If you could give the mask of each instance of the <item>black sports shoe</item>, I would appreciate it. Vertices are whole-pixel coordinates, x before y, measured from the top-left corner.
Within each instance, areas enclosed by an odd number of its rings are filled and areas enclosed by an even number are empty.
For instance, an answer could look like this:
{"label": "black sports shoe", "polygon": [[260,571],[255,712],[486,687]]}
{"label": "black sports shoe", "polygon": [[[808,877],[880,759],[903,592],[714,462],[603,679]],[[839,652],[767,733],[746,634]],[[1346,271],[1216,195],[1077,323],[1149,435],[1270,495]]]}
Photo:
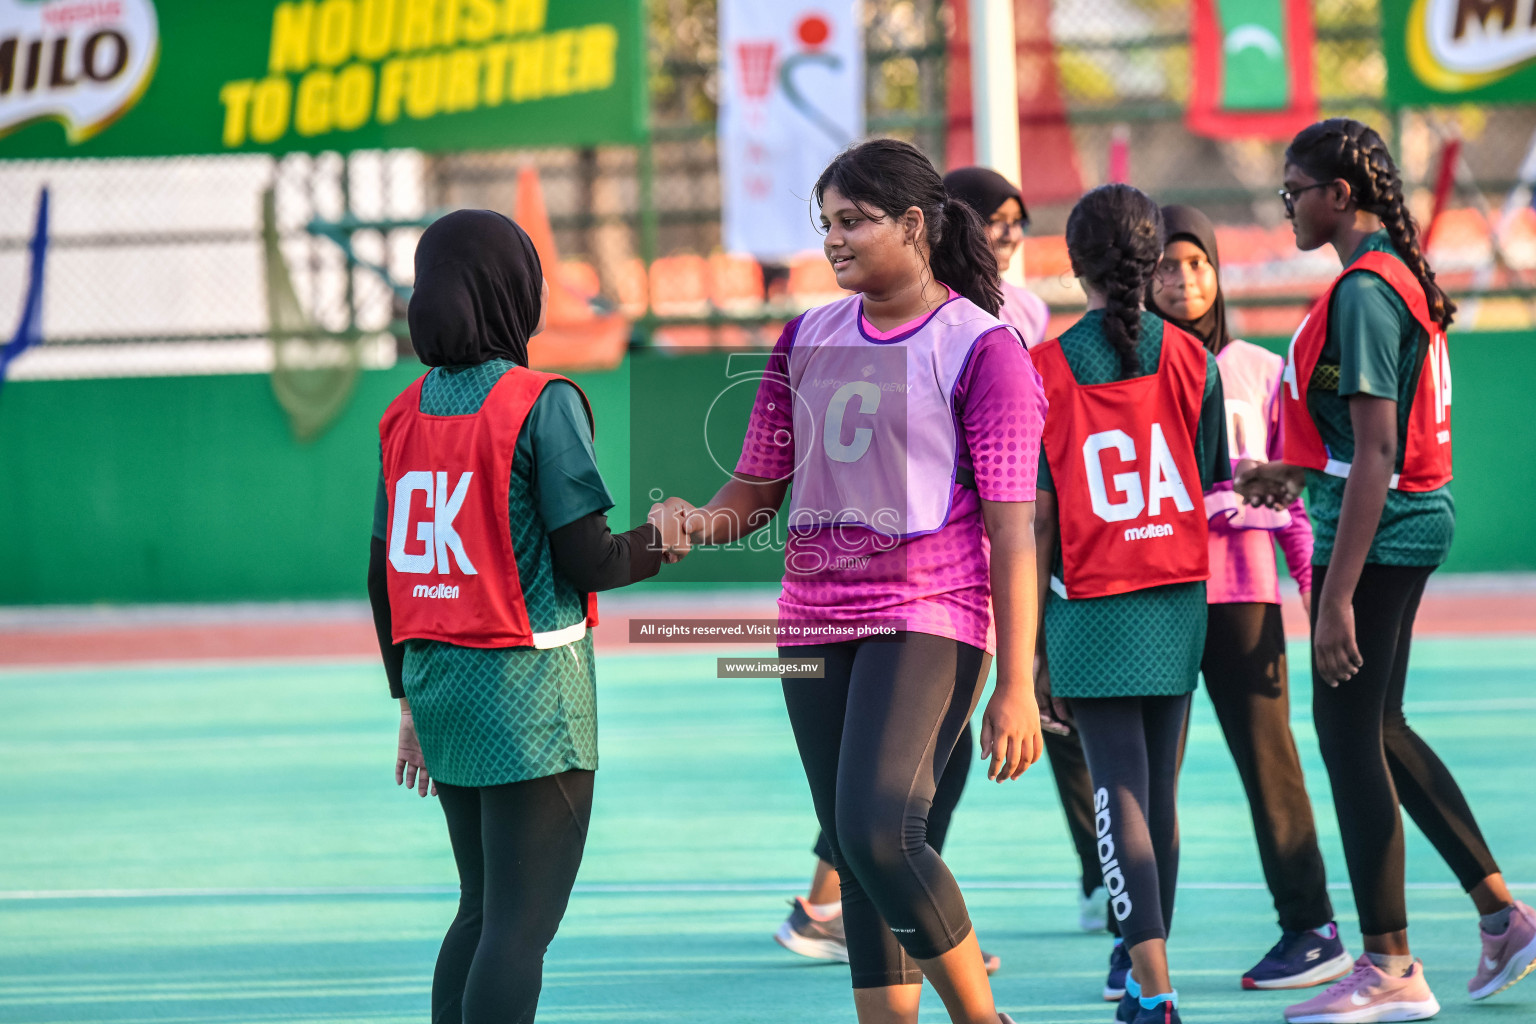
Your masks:
{"label": "black sports shoe", "polygon": [[1112,948],[1109,960],[1109,970],[1103,993],[1103,1000],[1110,1002],[1119,1001],[1126,993],[1126,977],[1133,965],[1128,951],[1118,938]]}
{"label": "black sports shoe", "polygon": [[1354,962],[1338,937],[1337,927],[1331,921],[1328,927],[1331,936],[1325,938],[1313,930],[1283,932],[1282,937],[1260,962],[1242,976],[1241,983],[1245,990],[1259,990],[1305,988],[1337,980],[1352,971]]}

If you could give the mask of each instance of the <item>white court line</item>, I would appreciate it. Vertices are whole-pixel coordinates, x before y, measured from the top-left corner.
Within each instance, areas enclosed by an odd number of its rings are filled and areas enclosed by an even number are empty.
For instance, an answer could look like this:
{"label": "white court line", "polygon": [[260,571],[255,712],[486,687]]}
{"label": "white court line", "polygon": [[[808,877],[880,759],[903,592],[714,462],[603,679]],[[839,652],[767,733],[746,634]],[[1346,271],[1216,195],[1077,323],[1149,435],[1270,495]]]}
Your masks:
{"label": "white court line", "polygon": [[[354,896],[457,896],[458,887],[450,885],[393,886],[148,888],[136,889],[0,890],[0,902],[111,900],[142,900],[196,898],[328,898]],[[671,883],[577,883],[573,891],[578,894],[669,894],[746,893],[798,891],[804,879],[773,882]],[[960,880],[960,888],[981,891],[1065,891],[1079,888],[1077,881],[1054,881]],[[1179,888],[1197,891],[1263,891],[1267,887],[1262,882],[1179,882]],[[1406,884],[1408,891],[1463,891],[1454,882],[1422,882]],[[1536,889],[1536,884],[1510,882],[1510,888],[1522,890]],[[1328,889],[1346,891],[1350,888],[1348,882],[1329,883]]]}

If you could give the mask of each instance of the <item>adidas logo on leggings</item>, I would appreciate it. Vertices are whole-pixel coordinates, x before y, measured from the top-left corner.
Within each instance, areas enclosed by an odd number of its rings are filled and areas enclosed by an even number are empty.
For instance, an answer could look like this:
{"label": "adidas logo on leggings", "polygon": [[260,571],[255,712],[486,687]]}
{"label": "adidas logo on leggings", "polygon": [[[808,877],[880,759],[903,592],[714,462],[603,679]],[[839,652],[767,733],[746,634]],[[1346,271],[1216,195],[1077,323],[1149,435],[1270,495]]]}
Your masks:
{"label": "adidas logo on leggings", "polygon": [[1111,898],[1111,902],[1117,921],[1125,921],[1132,909],[1132,901],[1125,889],[1125,881],[1116,856],[1114,840],[1111,834],[1111,819],[1108,807],[1108,795],[1106,789],[1100,787],[1095,793],[1094,803],[1098,853],[1101,864],[1103,883]]}

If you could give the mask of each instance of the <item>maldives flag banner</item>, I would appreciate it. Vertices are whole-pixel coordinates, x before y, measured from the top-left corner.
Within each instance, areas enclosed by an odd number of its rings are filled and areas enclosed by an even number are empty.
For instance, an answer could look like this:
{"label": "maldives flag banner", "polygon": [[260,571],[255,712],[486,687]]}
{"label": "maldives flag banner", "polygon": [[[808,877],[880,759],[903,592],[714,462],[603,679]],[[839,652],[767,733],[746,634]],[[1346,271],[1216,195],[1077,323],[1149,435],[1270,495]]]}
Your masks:
{"label": "maldives flag banner", "polygon": [[1195,134],[1218,139],[1249,138],[1284,141],[1317,119],[1318,102],[1313,74],[1314,34],[1310,0],[1192,0],[1190,37],[1192,85],[1185,126]]}
{"label": "maldives flag banner", "polygon": [[859,0],[798,0],[786,4],[759,0],[720,0],[718,141],[725,249],[776,261],[807,250],[819,250],[822,244],[809,199],[813,184],[830,159],[864,134],[864,80],[862,19]]}

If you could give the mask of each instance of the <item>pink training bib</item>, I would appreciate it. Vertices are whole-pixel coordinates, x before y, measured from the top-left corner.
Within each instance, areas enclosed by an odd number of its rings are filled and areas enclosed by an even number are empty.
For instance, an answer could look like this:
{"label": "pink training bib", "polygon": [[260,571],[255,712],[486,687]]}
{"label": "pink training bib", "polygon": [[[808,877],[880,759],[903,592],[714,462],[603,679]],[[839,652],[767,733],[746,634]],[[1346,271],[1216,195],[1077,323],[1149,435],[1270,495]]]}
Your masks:
{"label": "pink training bib", "polygon": [[979,338],[1004,324],[961,296],[945,302],[922,328],[897,343],[872,339],[861,323],[861,297],[855,295],[806,313],[789,355],[796,464],[788,526],[797,533],[840,525],[865,527],[885,537],[896,539],[933,533],[948,520],[957,468],[957,443],[953,403],[954,390]]}

